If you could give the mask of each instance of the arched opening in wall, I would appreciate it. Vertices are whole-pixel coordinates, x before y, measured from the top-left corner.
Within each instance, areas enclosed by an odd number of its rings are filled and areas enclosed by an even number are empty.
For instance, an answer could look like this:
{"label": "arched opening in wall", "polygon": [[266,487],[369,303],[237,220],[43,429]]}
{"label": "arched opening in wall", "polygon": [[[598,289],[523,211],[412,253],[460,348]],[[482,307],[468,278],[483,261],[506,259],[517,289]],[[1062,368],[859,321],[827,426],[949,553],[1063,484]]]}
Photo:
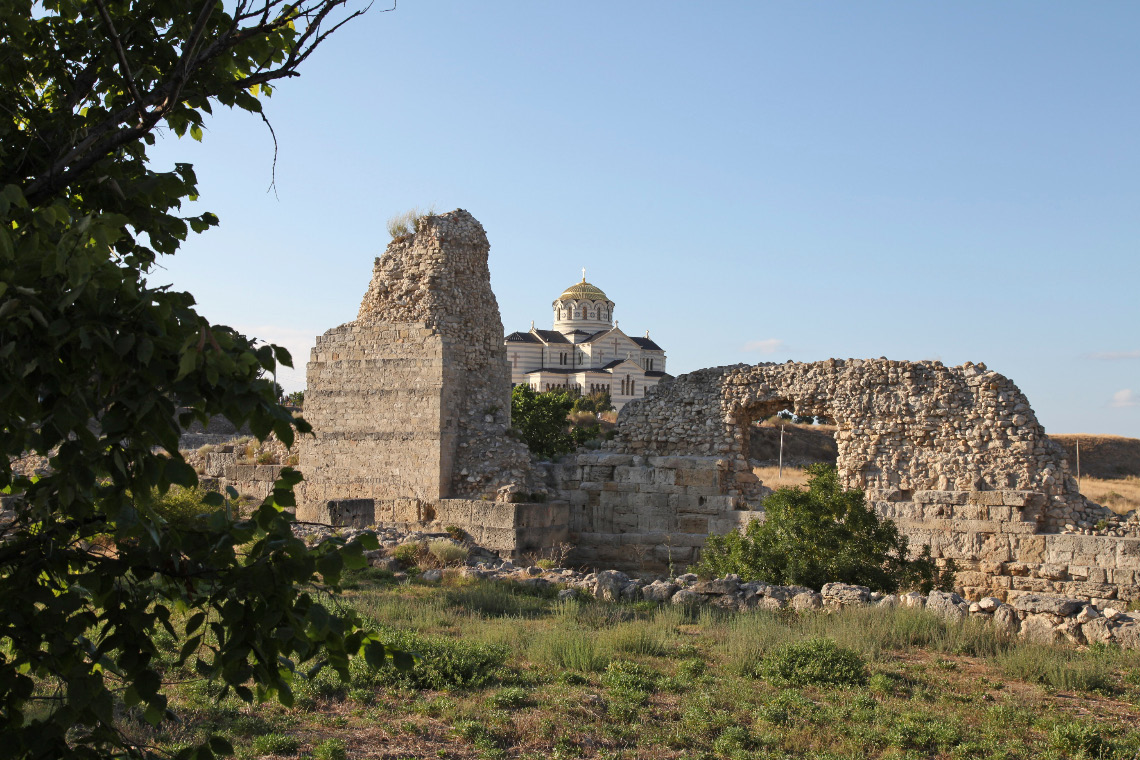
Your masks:
{"label": "arched opening in wall", "polygon": [[737,415],[744,438],[742,451],[748,459],[754,473],[767,488],[802,485],[807,479],[804,469],[807,465],[820,463],[837,466],[838,448],[835,438],[836,426],[824,416],[827,410],[799,408],[799,415],[792,411],[796,406],[792,399],[780,398],[767,400],[748,406],[744,411],[744,419]]}

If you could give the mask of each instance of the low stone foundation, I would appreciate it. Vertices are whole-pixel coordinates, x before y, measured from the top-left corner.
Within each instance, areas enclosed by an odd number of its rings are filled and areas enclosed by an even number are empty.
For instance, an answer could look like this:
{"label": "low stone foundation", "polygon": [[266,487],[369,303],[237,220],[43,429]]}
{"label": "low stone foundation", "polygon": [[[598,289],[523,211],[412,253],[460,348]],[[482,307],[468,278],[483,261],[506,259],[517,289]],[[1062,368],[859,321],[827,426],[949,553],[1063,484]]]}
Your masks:
{"label": "low stone foundation", "polygon": [[[964,596],[972,600],[989,596],[1011,601],[1025,594],[1047,593],[1082,598],[1104,605],[1140,599],[1140,539],[1091,535],[1042,533],[1049,501],[1044,493],[1022,490],[960,491],[907,491],[895,489],[867,491],[868,502],[881,517],[892,519],[909,539],[914,552],[927,543],[941,565],[953,558],[959,569],[957,580]],[[745,477],[731,459],[693,456],[641,456],[603,451],[578,454],[546,467],[546,478],[568,505],[568,541],[575,547],[570,559],[574,564],[642,572],[656,572],[683,568],[697,561],[708,535],[743,529],[751,520],[764,519],[764,512],[753,508],[759,499],[745,499],[738,490]]]}
{"label": "low stone foundation", "polygon": [[665,571],[671,566],[680,568],[694,562],[708,535],[738,530],[764,513],[739,508],[746,505],[739,497],[729,495],[738,474],[729,461],[713,457],[649,457],[601,452],[583,453],[548,467],[548,482],[556,483],[560,495],[569,505],[569,541],[575,546],[570,560],[576,564],[612,567],[641,571]]}
{"label": "low stone foundation", "polygon": [[560,546],[568,541],[569,509],[565,502],[541,503],[509,503],[484,500],[446,499],[427,501],[416,499],[347,499],[328,501],[316,510],[316,522],[342,527],[376,526],[411,531],[439,532],[454,525],[466,532],[474,543],[509,559],[521,559],[530,555],[551,555],[561,551]]}

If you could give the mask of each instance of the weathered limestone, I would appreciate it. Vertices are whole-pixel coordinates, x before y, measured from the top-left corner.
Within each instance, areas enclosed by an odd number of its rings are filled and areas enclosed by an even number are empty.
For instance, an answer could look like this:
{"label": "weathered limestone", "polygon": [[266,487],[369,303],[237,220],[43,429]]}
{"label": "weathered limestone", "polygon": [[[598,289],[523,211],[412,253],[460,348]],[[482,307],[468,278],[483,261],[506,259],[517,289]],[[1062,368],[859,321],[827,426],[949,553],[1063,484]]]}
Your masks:
{"label": "weathered limestone", "polygon": [[948,368],[937,362],[833,360],[819,363],[723,367],[694,372],[663,383],[655,393],[622,411],[615,440],[601,452],[581,453],[550,468],[547,475],[570,505],[570,538],[577,545],[576,562],[651,571],[694,561],[708,534],[728,532],[763,516],[761,501],[768,491],[753,475],[747,456],[752,421],[784,408],[829,418],[836,423],[840,473],[845,485],[865,488],[869,502],[881,516],[893,519],[916,547],[929,543],[936,560],[957,562],[962,593],[973,600],[990,595],[1011,600],[1024,593],[1064,594],[1099,601],[1140,598],[1140,538],[1056,533],[1063,524],[1076,523],[1086,530],[1112,513],[1080,496],[1061,449],[1048,440],[1023,395],[1010,381],[977,365]]}
{"label": "weathered limestone", "polygon": [[[819,362],[728,366],[697,371],[660,384],[657,392],[622,412],[615,449],[633,454],[711,456],[729,459],[737,472],[746,472],[750,422],[789,407],[798,415],[822,415],[837,424],[838,467],[845,486],[862,488],[889,501],[906,501],[918,491],[1018,491],[1043,495],[1041,521],[1051,529],[1076,520],[1086,528],[1112,513],[1080,496],[1062,449],[1047,438],[1022,392],[1009,380],[978,363],[946,368],[940,361],[830,360]],[[756,497],[759,485],[745,474],[729,496]]]}
{"label": "weathered limestone", "polygon": [[375,264],[373,276],[356,320],[319,336],[308,365],[305,417],[314,427],[315,438],[300,442],[300,467],[306,478],[300,490],[298,517],[305,519],[315,516],[329,500],[410,498],[431,501],[452,497],[495,498],[499,489],[525,481],[530,458],[525,446],[505,436],[510,423],[510,376],[502,340],[503,330],[487,267],[488,242],[481,226],[468,212],[460,210],[421,219],[417,234],[393,241]]}
{"label": "weathered limestone", "polygon": [[[497,303],[490,288],[487,235],[470,214],[461,210],[420,219],[417,234],[393,241],[376,264],[357,319],[321,335],[309,361],[305,412],[316,437],[300,441],[299,518],[349,524],[458,525],[483,544],[513,556],[568,541],[576,546],[575,563],[655,572],[694,562],[709,533],[727,533],[763,516],[762,499],[769,491],[751,472],[749,438],[753,421],[785,408],[835,421],[839,472],[845,486],[863,488],[877,512],[896,521],[915,546],[929,544],[937,560],[958,562],[960,591],[968,599],[992,598],[1011,603],[1028,594],[1059,594],[1103,603],[1140,598],[1140,537],[1125,537],[1132,528],[1113,526],[1113,536],[1088,534],[1112,513],[1080,496],[1063,450],[1046,437],[1025,397],[1011,381],[979,364],[945,368],[940,362],[845,360],[711,368],[664,381],[649,395],[622,408],[616,436],[602,451],[577,453],[556,464],[534,465],[524,445],[506,435],[510,425],[510,375]],[[933,603],[960,612],[965,601],[935,597]],[[703,596],[695,587],[678,589],[677,595]]]}

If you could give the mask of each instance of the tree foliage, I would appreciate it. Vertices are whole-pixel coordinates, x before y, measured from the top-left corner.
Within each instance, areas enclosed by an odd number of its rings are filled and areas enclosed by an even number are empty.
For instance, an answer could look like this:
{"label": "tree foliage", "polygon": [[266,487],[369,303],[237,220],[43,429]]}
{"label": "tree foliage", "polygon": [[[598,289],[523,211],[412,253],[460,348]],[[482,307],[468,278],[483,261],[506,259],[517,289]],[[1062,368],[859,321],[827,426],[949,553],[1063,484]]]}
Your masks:
{"label": "tree foliage", "polygon": [[[269,373],[292,360],[283,348],[258,343],[198,315],[191,295],[151,285],[148,278],[159,254],[173,254],[190,231],[201,232],[218,223],[213,213],[180,217],[181,202],[197,197],[196,177],[188,163],[163,172],[150,167],[146,152],[158,127],[201,140],[203,120],[216,103],[258,113],[275,80],[297,74],[296,68],[334,28],[356,15],[337,1],[232,3],[197,0],[94,0],[90,2],[0,0],[0,360],[0,486],[15,518],[0,528],[0,710],[5,754],[22,757],[97,757],[144,752],[116,716],[127,713],[153,724],[170,717],[153,637],[161,629],[185,641],[178,660],[248,699],[275,697],[289,704],[293,669],[327,663],[342,672],[357,651],[377,663],[387,654],[382,642],[360,631],[351,615],[336,617],[315,601],[307,587],[337,588],[342,568],[362,565],[365,542],[330,541],[311,551],[292,533],[288,514],[298,474],[286,468],[267,501],[246,519],[234,519],[225,508],[194,521],[169,520],[149,494],[198,485],[196,474],[177,451],[181,425],[220,414],[264,439],[271,432],[288,445],[310,426],[279,406]],[[50,473],[30,478],[12,463],[27,453],[50,457]],[[183,751],[183,757],[205,757],[229,750],[224,739]],[[224,507],[222,495],[211,494],[209,506]]]}
{"label": "tree foliage", "polygon": [[511,421],[520,438],[534,454],[543,457],[552,457],[572,451],[577,444],[570,433],[567,417],[573,407],[574,399],[566,392],[537,392],[524,383],[515,386],[512,391]]}
{"label": "tree foliage", "polygon": [[791,487],[778,489],[764,501],[765,520],[750,522],[743,535],[736,533],[709,537],[696,570],[703,575],[718,577],[734,572],[746,580],[757,580],[774,584],[802,585],[818,590],[828,581],[862,585],[887,593],[911,587],[927,592],[935,587],[946,589],[953,585],[954,566],[938,570],[927,545],[917,557],[910,557],[908,540],[890,519],[881,520],[866,503],[861,489],[842,489],[834,467],[820,464],[808,466],[809,481],[806,489]]}

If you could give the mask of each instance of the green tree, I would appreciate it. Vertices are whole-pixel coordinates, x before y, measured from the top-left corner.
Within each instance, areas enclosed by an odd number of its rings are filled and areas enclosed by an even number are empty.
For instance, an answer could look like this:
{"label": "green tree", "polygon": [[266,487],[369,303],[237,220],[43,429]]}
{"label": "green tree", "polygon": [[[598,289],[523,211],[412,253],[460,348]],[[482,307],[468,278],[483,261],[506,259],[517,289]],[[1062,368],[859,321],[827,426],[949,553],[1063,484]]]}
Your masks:
{"label": "green tree", "polygon": [[577,444],[570,433],[567,417],[573,407],[574,399],[566,392],[536,392],[526,383],[515,386],[512,391],[512,426],[534,454],[544,457],[552,457],[572,451]]}
{"label": "green tree", "polygon": [[[249,519],[233,520],[224,508],[190,521],[168,521],[156,506],[171,486],[196,487],[197,477],[177,451],[180,425],[220,414],[263,438],[272,432],[287,445],[310,427],[278,405],[269,373],[292,360],[283,348],[261,344],[200,317],[190,295],[151,285],[147,279],[159,255],[174,253],[187,235],[218,224],[215,215],[179,216],[181,202],[197,196],[195,175],[187,163],[159,172],[146,159],[158,127],[201,140],[203,117],[219,104],[258,113],[275,80],[289,76],[334,29],[363,11],[344,10],[343,0],[206,2],[195,0],[0,1],[0,448],[0,487],[15,518],[0,528],[0,713],[6,756],[50,758],[144,754],[135,736],[115,715],[131,714],[155,725],[170,716],[154,637],[161,629],[185,641],[177,660],[249,700],[275,697],[288,705],[293,670],[301,664],[346,670],[348,656],[361,652],[377,663],[387,654],[378,640],[362,632],[351,615],[333,616],[312,596],[311,588],[336,589],[342,568],[362,565],[365,542],[328,541],[310,552],[292,533],[288,512],[299,475],[287,468],[264,504]],[[26,477],[12,462],[28,453],[50,457],[50,474]],[[216,737],[179,755],[206,758],[229,749]],[[210,494],[208,506],[224,507],[222,495]]]}
{"label": "green tree", "polygon": [[835,468],[821,464],[808,466],[809,481],[806,489],[790,487],[778,489],[764,501],[765,520],[750,522],[743,535],[736,533],[708,537],[696,570],[703,575],[718,577],[734,572],[744,579],[777,584],[803,585],[818,590],[827,582],[857,583],[886,593],[913,586],[927,592],[935,587],[946,589],[953,585],[954,566],[938,571],[926,545],[918,557],[910,558],[908,540],[890,519],[881,520],[865,502],[863,490],[841,488]]}
{"label": "green tree", "polygon": [[305,391],[301,390],[302,391],[294,391],[288,394],[285,398],[286,403],[292,406],[303,407]]}

